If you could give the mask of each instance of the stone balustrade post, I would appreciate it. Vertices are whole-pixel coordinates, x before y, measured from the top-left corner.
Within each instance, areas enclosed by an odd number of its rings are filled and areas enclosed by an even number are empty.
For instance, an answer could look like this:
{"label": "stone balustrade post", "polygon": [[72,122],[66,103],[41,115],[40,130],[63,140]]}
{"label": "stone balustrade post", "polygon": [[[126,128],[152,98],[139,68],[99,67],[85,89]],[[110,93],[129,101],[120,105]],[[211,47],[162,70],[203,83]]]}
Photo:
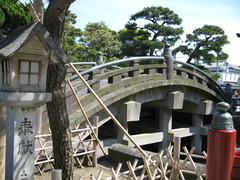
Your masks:
{"label": "stone balustrade post", "polygon": [[99,65],[104,64],[103,57],[102,53],[100,52],[98,52],[97,55],[97,62],[96,60],[97,65]]}
{"label": "stone balustrade post", "polygon": [[172,51],[171,53],[170,45],[166,44],[166,45],[164,49],[163,55],[166,61],[167,68],[166,71],[166,75],[168,80],[174,79],[173,78],[173,60]]}
{"label": "stone balustrade post", "polygon": [[[104,64],[103,57],[102,53],[100,52],[98,52],[97,55],[96,64],[99,65]],[[98,73],[100,74],[103,74],[105,70],[105,68],[101,69],[100,68]]]}

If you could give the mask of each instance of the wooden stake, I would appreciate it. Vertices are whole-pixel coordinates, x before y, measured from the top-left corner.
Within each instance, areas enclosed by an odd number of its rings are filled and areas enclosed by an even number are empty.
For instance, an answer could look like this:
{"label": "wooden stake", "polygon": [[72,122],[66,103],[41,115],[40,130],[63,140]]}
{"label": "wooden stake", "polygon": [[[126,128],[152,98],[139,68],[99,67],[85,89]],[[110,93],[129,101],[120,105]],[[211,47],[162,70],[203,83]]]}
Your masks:
{"label": "wooden stake", "polygon": [[122,163],[118,163],[117,169],[116,170],[116,174],[119,174],[120,171],[122,166]]}
{"label": "wooden stake", "polygon": [[132,179],[131,178],[132,175],[135,180],[135,177],[133,176],[136,176],[134,172],[138,162],[138,159],[135,159],[133,163],[133,164],[132,166],[130,161],[128,161],[126,162],[129,169],[129,174],[128,179]]}
{"label": "wooden stake", "polygon": [[178,163],[176,164],[179,164],[180,157],[181,145],[181,137],[176,137],[175,135],[174,140],[174,153],[173,151],[174,155],[174,161]]}
{"label": "wooden stake", "polygon": [[79,100],[77,95],[71,83],[67,77],[67,83],[69,84],[70,88],[72,91],[75,97],[82,112],[91,131],[92,132],[94,137],[98,143],[105,156],[107,155],[105,151],[104,150],[104,149],[101,144],[100,141],[97,136],[91,125],[91,124],[86,114],[80,101]]}
{"label": "wooden stake", "polygon": [[112,179],[117,180],[118,180],[117,174],[115,172],[113,168],[114,167],[110,167],[110,172],[111,172],[113,176]]}
{"label": "wooden stake", "polygon": [[144,157],[143,159],[145,168],[146,168],[147,173],[150,180],[153,180],[152,174],[150,169],[149,166],[149,160],[151,160],[150,157],[150,155],[148,158]]}
{"label": "wooden stake", "polygon": [[35,9],[32,3],[29,3],[29,5],[35,19],[37,19],[40,23],[41,21],[35,10]]}
{"label": "wooden stake", "polygon": [[142,154],[143,156],[147,158],[148,156],[143,150],[135,141],[130,135],[123,127],[118,121],[115,117],[102,101],[94,91],[89,85],[78,71],[71,62],[70,64],[69,62],[70,65],[78,76],[88,89],[94,96],[106,112],[111,118],[118,127],[128,138],[136,147]]}
{"label": "wooden stake", "polygon": [[102,174],[103,174],[103,170],[101,169],[99,172],[98,177],[97,175],[97,180],[101,180]]}
{"label": "wooden stake", "polygon": [[134,167],[131,165],[130,161],[127,161],[127,165],[129,170],[129,178],[127,179],[131,179],[131,176],[134,180],[138,180],[137,179],[136,175],[134,171]]}

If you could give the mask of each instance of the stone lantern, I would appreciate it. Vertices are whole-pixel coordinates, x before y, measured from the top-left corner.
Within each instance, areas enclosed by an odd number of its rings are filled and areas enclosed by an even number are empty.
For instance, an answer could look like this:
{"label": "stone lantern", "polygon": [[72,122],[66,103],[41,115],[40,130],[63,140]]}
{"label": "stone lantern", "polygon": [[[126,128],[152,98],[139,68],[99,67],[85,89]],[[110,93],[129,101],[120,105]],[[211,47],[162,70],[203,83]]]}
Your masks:
{"label": "stone lantern", "polygon": [[[5,179],[10,180],[19,179],[34,179],[34,158],[35,140],[36,122],[38,118],[37,109],[49,101],[51,101],[51,93],[45,92],[46,86],[47,68],[49,63],[67,62],[67,59],[63,52],[59,49],[50,35],[40,22],[32,22],[32,23],[16,30],[11,33],[7,38],[0,42],[0,106],[7,106],[6,121],[6,152]],[[4,121],[1,118],[0,121]]]}

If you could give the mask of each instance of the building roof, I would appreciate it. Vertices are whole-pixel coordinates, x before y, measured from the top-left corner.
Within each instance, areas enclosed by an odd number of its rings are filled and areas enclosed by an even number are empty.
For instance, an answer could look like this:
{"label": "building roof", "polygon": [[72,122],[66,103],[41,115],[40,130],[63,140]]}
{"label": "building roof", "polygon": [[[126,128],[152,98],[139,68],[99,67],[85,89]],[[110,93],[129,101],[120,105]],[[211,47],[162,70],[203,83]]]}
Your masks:
{"label": "building roof", "polygon": [[51,52],[54,57],[58,57],[50,60],[54,63],[62,62],[66,63],[68,62],[68,58],[58,46],[50,34],[40,22],[36,21],[33,22],[20,28],[19,28],[13,31],[13,32],[0,42],[0,59],[6,58],[11,56],[15,53],[24,45],[31,39],[35,36],[37,36],[42,42]]}

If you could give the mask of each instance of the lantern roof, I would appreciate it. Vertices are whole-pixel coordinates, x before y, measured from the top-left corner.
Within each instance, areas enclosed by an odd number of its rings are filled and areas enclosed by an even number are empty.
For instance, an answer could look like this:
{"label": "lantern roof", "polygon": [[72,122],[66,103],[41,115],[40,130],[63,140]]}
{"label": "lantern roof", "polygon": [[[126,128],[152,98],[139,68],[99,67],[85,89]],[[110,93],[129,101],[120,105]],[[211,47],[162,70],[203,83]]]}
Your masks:
{"label": "lantern roof", "polygon": [[66,63],[68,62],[68,58],[67,57],[61,49],[60,49],[55,41],[50,34],[42,24],[38,21],[33,21],[33,22],[27,25],[21,27],[15,30],[11,33],[4,39],[0,42],[0,60],[6,58],[7,58],[13,55],[23,46],[30,40],[35,36],[37,36],[48,50],[50,54],[50,59],[51,63],[57,63],[62,62]]}

